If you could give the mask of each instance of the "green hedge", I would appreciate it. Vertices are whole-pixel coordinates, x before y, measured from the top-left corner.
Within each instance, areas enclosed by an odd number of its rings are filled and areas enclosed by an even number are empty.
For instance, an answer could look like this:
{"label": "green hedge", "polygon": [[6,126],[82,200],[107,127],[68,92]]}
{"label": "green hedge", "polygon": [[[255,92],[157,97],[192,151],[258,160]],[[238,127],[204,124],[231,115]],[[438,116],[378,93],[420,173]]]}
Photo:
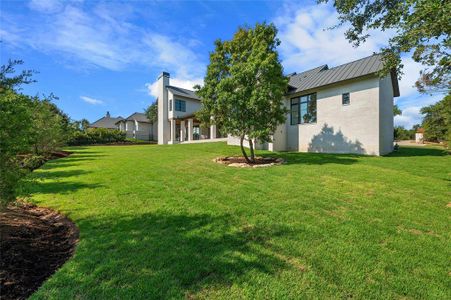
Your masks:
{"label": "green hedge", "polygon": [[117,130],[101,128],[91,128],[86,131],[80,131],[74,132],[69,140],[68,145],[76,146],[77,145],[82,145],[103,144],[107,144],[124,142],[126,140],[126,136],[125,132]]}

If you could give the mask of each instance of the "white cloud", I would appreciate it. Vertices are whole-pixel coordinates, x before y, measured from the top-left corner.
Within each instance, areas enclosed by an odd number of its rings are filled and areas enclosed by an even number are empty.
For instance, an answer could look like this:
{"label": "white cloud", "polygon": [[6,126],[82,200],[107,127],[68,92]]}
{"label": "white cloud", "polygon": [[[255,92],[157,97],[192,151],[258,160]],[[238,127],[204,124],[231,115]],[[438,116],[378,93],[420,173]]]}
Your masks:
{"label": "white cloud", "polygon": [[[170,78],[170,85],[171,85],[187,89],[192,90],[195,85],[201,85],[203,84],[203,80],[202,78],[190,79]],[[156,97],[158,97],[158,81],[156,81],[152,83],[146,83],[146,87],[149,95]]]}
{"label": "white cloud", "polygon": [[174,35],[170,37],[133,24],[136,13],[131,5],[118,3],[96,3],[93,8],[85,9],[88,4],[69,2],[47,1],[35,1],[30,3],[30,8],[38,11],[26,22],[20,22],[18,18],[10,18],[9,26],[4,28],[0,33],[3,39],[12,46],[31,47],[42,52],[59,56],[69,66],[84,69],[92,67],[98,67],[118,71],[134,66],[152,68],[159,72],[166,70],[181,78],[190,80],[200,77],[204,69],[205,65],[193,49],[200,45],[193,39]]}
{"label": "white cloud", "polygon": [[63,5],[63,3],[59,0],[31,0],[29,4],[29,7],[34,10],[45,13],[54,13],[62,9]]}
{"label": "white cloud", "polygon": [[97,99],[85,96],[80,96],[81,99],[85,102],[92,105],[103,105],[105,102],[102,100]]}
{"label": "white cloud", "polygon": [[421,107],[417,106],[412,106],[402,110],[402,115],[395,116],[395,125],[397,126],[401,126],[408,129],[412,128],[412,126],[416,124],[420,124],[422,120],[422,116],[420,112]]}
{"label": "white cloud", "polygon": [[306,70],[324,64],[334,66],[370,55],[377,51],[382,44],[388,37],[388,33],[380,32],[373,32],[367,42],[356,48],[351,45],[345,38],[344,34],[346,27],[341,27],[334,29],[326,29],[338,24],[338,16],[334,9],[328,4],[316,5],[298,8],[292,6],[283,8],[274,21],[279,30],[278,36],[281,41],[280,51],[284,66],[289,72]]}
{"label": "white cloud", "polygon": [[203,71],[205,64],[202,64],[195,53],[180,42],[174,40],[160,34],[151,33],[153,34],[147,34],[143,39],[144,44],[148,46],[152,50],[154,63],[164,68],[175,69],[177,77],[190,78],[193,76],[199,76]]}

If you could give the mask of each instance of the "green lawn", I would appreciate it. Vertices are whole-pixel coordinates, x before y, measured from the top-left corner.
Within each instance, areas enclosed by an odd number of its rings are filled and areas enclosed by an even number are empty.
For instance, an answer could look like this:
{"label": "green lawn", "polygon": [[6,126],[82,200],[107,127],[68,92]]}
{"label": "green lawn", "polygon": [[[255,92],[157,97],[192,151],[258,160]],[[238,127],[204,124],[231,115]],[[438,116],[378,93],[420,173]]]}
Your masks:
{"label": "green lawn", "polygon": [[33,295],[33,299],[114,299],[209,298],[220,299],[253,298],[293,299],[306,298],[416,298],[443,299],[451,297],[450,234],[450,156],[438,148],[404,148],[389,157],[373,157],[296,153],[278,153],[289,163],[271,168],[243,169],[228,167],[211,162],[214,157],[240,153],[238,148],[216,143],[166,146],[157,145],[78,147],[72,156],[49,162],[32,174],[39,181],[25,184],[25,190],[33,195],[30,201],[59,210],[69,216],[80,228],[81,236],[75,255]]}

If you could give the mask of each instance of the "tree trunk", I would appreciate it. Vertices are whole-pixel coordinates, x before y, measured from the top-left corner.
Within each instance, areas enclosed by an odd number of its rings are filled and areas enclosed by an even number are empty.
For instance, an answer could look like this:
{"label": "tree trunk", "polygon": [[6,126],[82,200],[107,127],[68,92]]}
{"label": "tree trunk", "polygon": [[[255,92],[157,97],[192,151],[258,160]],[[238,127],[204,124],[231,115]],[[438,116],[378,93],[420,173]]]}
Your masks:
{"label": "tree trunk", "polygon": [[248,156],[247,155],[243,145],[244,137],[244,135],[240,136],[240,145],[242,153],[247,163],[251,163],[251,162]]}
{"label": "tree trunk", "polygon": [[254,163],[255,163],[255,157],[254,148],[254,144],[252,140],[253,139],[249,139],[250,154],[251,156],[250,160]]}

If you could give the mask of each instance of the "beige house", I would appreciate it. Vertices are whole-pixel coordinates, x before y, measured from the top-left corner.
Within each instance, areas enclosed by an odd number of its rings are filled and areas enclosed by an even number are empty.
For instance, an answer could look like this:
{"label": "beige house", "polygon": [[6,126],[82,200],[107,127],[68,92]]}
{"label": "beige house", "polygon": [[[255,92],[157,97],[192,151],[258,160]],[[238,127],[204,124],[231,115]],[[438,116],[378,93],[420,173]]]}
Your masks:
{"label": "beige house", "polygon": [[[391,152],[393,148],[393,98],[399,96],[398,82],[395,72],[381,79],[378,74],[382,67],[381,55],[374,55],[332,68],[325,65],[300,73],[289,74],[289,89],[284,102],[288,112],[285,123],[280,125],[274,133],[272,143],[259,144],[257,148],[275,151],[289,151],[381,155]],[[169,74],[164,72],[159,76],[158,118],[158,143],[163,144],[183,142],[195,139],[194,132],[200,138],[216,139],[219,135],[214,125],[208,129],[200,129],[193,115],[200,107],[200,100],[194,92],[169,85]],[[239,145],[239,140],[234,137],[228,137],[228,144]]]}
{"label": "beige house", "polygon": [[111,117],[110,113],[108,111],[105,116],[90,124],[89,127],[90,128],[100,128],[113,129],[117,129],[116,123],[119,121],[123,120],[123,118],[121,116],[117,117]]}
{"label": "beige house", "polygon": [[144,113],[135,112],[127,118],[120,120],[115,123],[117,129],[126,133],[126,138],[134,138],[140,140],[148,141],[156,139],[157,131],[156,126],[153,125]]}

